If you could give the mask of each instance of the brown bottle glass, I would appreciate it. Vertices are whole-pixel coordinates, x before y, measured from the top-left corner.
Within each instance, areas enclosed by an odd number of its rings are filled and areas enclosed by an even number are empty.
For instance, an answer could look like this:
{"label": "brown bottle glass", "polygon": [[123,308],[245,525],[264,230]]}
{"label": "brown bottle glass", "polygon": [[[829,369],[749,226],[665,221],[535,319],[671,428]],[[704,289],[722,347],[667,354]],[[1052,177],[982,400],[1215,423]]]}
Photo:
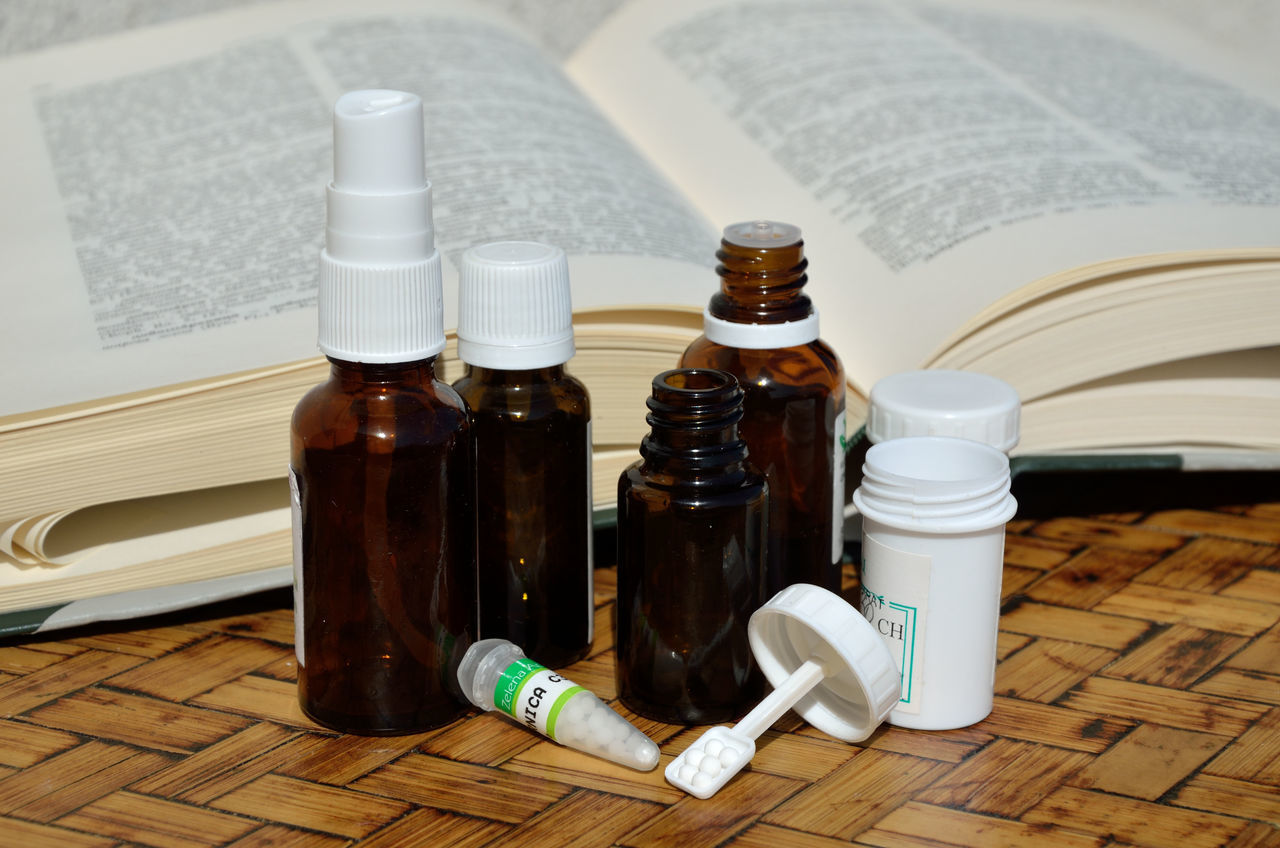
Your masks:
{"label": "brown bottle glass", "polygon": [[763,694],[763,679],[748,643],[747,619],[764,602],[763,571],[769,494],[764,478],[747,461],[746,446],[737,433],[742,414],[742,392],[731,374],[712,370],[673,370],[655,377],[647,420],[652,429],[640,446],[641,459],[620,476],[618,499],[618,589],[616,632],[616,676],[620,700],[636,713],[670,723],[708,724],[732,720],[744,714]]}
{"label": "brown bottle glass", "polygon": [[332,359],[330,379],[309,392],[295,410],[292,422],[292,480],[296,486],[301,570],[298,688],[302,710],[319,724],[346,732],[375,735],[416,732],[444,724],[464,713],[466,702],[455,681],[457,666],[476,634],[472,467],[465,406],[450,386],[434,379],[433,358],[404,364],[356,364]]}
{"label": "brown bottle glass", "polygon": [[768,479],[771,500],[766,585],[769,596],[796,582],[811,583],[839,593],[842,556],[845,380],[842,366],[834,351],[817,337],[816,313],[804,291],[807,263],[799,230],[791,225],[760,221],[727,227],[718,253],[721,291],[710,299],[707,332],[690,345],[681,358],[681,367],[720,369],[734,374],[744,389],[744,416],[740,429],[754,464]]}
{"label": "brown bottle glass", "polygon": [[477,545],[480,603],[480,638],[504,638],[522,647],[526,655],[549,667],[563,667],[585,656],[591,645],[594,615],[592,589],[589,399],[585,387],[560,365],[526,370],[505,370],[467,365],[466,375],[453,384],[469,407],[476,460]]}

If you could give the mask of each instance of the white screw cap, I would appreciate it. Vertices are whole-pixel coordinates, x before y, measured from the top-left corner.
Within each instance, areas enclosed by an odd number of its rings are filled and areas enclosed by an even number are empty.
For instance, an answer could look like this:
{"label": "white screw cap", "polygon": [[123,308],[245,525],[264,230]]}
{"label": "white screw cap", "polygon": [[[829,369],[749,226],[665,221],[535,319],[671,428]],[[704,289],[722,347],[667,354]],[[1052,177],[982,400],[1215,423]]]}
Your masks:
{"label": "white screw cap", "polygon": [[897,704],[901,694],[901,674],[883,639],[861,613],[841,597],[820,587],[807,584],[793,584],[780,592],[753,614],[747,626],[752,652],[769,682],[778,688],[809,660],[818,659],[826,670],[825,678],[792,707],[806,722],[842,741],[857,742],[870,736]]}
{"label": "white screw cap", "polygon": [[479,367],[514,370],[548,367],[565,363],[575,354],[568,264],[564,251],[558,247],[529,241],[504,241],[468,248],[461,260],[459,298],[458,355],[463,362]]}
{"label": "white screw cap", "polygon": [[898,373],[882,378],[871,389],[866,430],[867,440],[876,443],[907,436],[950,436],[984,443],[1006,453],[1019,443],[1020,403],[1016,390],[1007,383],[993,376],[967,371],[932,369]]}

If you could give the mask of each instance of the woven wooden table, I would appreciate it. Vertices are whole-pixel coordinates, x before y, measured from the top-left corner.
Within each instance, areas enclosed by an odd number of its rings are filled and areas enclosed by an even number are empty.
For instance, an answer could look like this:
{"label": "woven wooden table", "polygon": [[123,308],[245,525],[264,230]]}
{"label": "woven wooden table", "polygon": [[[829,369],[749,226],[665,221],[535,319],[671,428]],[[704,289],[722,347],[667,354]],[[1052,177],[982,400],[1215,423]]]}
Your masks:
{"label": "woven wooden table", "polygon": [[[1019,518],[1009,526],[995,711],[985,722],[964,730],[935,733],[882,728],[863,746],[837,742],[789,715],[764,737],[751,767],[709,802],[689,798],[662,781],[661,768],[702,731],[636,720],[663,748],[659,770],[641,775],[550,744],[493,715],[473,715],[428,734],[390,738],[340,737],[303,719],[295,699],[292,617],[286,592],[259,597],[228,616],[225,608],[192,612],[133,629],[105,627],[0,645],[0,845],[26,848],[98,846],[367,846],[596,845],[767,848],[817,848],[840,845],[1280,846],[1280,502],[1147,510],[1082,517]],[[596,650],[567,673],[605,698],[614,698],[611,643],[614,572],[598,572]],[[857,589],[851,568],[845,591]]]}

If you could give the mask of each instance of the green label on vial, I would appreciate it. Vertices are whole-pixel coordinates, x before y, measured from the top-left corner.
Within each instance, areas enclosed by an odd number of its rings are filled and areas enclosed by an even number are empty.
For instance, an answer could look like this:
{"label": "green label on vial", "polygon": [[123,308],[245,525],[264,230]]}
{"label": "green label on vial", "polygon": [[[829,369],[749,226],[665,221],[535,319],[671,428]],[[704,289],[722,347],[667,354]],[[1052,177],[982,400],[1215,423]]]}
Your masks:
{"label": "green label on vial", "polygon": [[545,669],[545,667],[527,658],[521,658],[510,665],[501,673],[495,691],[494,701],[496,708],[516,717],[516,705],[519,693],[524,684],[530,676]]}

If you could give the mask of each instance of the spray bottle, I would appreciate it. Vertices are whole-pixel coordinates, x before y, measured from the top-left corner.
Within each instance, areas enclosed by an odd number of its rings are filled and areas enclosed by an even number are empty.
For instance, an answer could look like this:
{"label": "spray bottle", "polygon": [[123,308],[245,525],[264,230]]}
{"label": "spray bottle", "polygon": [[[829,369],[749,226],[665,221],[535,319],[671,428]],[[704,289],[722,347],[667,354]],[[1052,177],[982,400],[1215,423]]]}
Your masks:
{"label": "spray bottle", "polygon": [[328,381],[312,389],[299,403],[292,418],[291,480],[294,523],[295,615],[299,699],[304,713],[322,725],[347,732],[375,735],[416,732],[446,723],[463,714],[466,704],[455,680],[458,663],[477,632],[472,468],[466,409],[458,394],[435,378],[434,364],[444,345],[440,257],[434,246],[430,185],[424,176],[422,100],[405,92],[375,90],[350,92],[337,101],[334,112],[334,176],[327,192],[328,224],[320,265],[319,347],[332,364]]}

